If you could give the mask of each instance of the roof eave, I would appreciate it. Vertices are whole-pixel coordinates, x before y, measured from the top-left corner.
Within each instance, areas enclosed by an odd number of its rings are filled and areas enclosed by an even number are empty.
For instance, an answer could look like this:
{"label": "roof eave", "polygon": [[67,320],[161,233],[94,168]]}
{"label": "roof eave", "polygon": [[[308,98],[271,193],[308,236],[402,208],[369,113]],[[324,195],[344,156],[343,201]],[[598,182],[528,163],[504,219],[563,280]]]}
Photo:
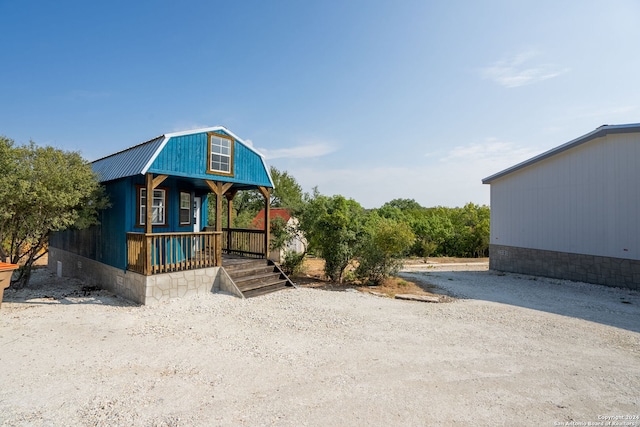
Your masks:
{"label": "roof eave", "polygon": [[483,179],[482,184],[491,184],[491,182],[536,163],[590,141],[597,138],[603,137],[609,134],[627,133],[640,132],[640,123],[635,124],[615,125],[604,125],[597,128],[593,131],[559,146],[531,158],[499,172]]}

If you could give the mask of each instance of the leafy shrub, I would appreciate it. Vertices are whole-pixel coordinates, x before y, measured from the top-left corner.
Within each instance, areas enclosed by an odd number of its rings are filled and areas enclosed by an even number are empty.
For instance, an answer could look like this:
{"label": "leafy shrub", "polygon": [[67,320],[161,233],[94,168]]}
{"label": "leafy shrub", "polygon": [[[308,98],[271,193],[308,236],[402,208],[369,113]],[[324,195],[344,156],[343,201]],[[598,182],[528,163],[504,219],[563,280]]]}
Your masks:
{"label": "leafy shrub", "polygon": [[306,253],[298,253],[294,251],[286,251],[284,255],[284,261],[280,265],[285,274],[289,276],[296,275],[303,271],[303,266]]}
{"label": "leafy shrub", "polygon": [[402,267],[402,259],[411,247],[416,238],[408,224],[379,216],[374,213],[369,216],[365,229],[366,233],[359,248],[358,255],[359,264],[355,273],[357,277],[364,281],[374,284],[381,284],[386,278],[397,273]]}

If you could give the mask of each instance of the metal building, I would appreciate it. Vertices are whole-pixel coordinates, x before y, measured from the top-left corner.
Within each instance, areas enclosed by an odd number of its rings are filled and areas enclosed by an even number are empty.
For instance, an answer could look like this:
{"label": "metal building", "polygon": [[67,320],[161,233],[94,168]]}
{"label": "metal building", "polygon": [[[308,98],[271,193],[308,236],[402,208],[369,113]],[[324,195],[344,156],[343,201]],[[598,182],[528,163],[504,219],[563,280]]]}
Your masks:
{"label": "metal building", "polygon": [[490,269],[544,276],[606,285],[640,289],[640,124],[621,125],[604,125],[585,135],[486,178],[482,182],[491,186],[491,218]]}

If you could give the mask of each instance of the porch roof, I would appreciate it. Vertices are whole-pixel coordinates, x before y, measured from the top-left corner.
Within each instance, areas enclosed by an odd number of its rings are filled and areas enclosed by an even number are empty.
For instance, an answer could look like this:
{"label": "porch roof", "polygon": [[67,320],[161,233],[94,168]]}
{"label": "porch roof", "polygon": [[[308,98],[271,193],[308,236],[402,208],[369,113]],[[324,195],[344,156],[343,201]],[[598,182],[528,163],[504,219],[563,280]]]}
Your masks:
{"label": "porch roof", "polygon": [[[92,162],[92,170],[99,175],[100,182],[105,182],[137,175],[143,175],[153,170],[152,165],[172,138],[220,131],[232,137],[237,143],[242,145],[246,150],[259,158],[259,163],[264,169],[268,182],[268,186],[273,188],[273,181],[270,175],[269,170],[264,160],[264,156],[232,132],[222,126],[204,128],[164,134],[137,145],[102,158]],[[234,178],[223,177],[222,180],[236,183]],[[237,182],[241,187],[253,184],[247,182]],[[197,178],[183,174],[176,174],[185,178]],[[219,180],[218,176],[211,176],[210,179]]]}

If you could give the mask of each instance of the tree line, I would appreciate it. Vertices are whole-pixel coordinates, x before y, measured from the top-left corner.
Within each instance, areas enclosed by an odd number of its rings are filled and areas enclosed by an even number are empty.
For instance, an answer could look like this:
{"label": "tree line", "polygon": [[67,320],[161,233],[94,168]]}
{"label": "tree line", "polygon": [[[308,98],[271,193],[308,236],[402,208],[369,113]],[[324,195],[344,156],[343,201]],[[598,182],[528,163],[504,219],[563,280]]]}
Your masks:
{"label": "tree line", "polygon": [[[394,199],[375,209],[365,209],[357,201],[338,195],[330,196],[322,195],[315,187],[311,194],[304,193],[292,175],[272,167],[271,172],[275,187],[271,199],[271,206],[287,208],[300,221],[296,230],[289,229],[280,219],[272,220],[273,247],[284,247],[288,237],[301,232],[309,243],[304,254],[286,254],[283,266],[291,273],[298,270],[306,254],[322,257],[325,261],[325,274],[333,281],[355,280],[378,283],[399,270],[403,258],[439,256],[456,257],[488,257],[490,213],[489,207],[469,203],[462,207],[423,207],[413,199]],[[238,194],[234,202],[235,217],[233,226],[239,228],[250,227],[251,220],[264,206],[263,196],[256,192],[246,191]]]}

